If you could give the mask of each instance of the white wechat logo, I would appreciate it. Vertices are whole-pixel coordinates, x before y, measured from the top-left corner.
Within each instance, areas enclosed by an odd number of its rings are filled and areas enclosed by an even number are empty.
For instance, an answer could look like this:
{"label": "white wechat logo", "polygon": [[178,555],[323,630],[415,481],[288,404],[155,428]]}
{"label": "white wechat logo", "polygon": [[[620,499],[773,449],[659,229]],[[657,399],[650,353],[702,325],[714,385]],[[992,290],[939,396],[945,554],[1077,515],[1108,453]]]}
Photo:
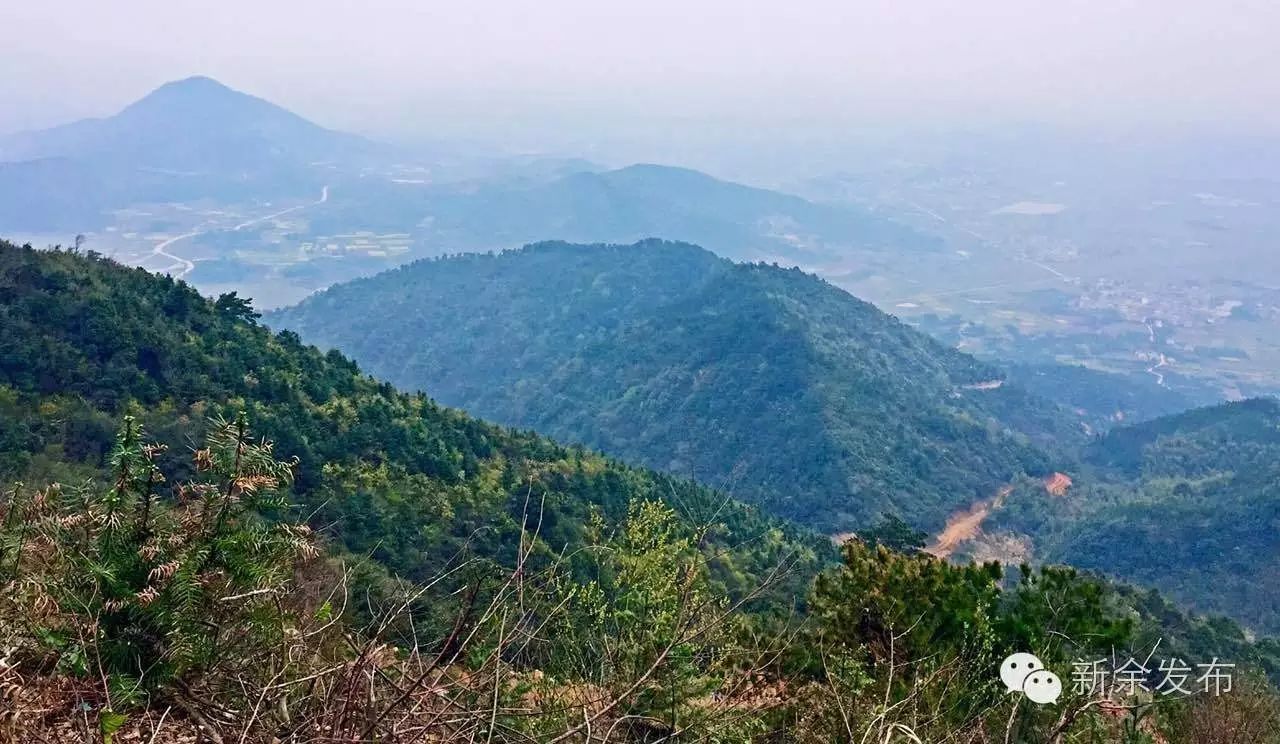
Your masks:
{"label": "white wechat logo", "polygon": [[1030,673],[1024,682],[1023,691],[1028,699],[1035,703],[1042,705],[1056,703],[1062,691],[1062,682],[1053,672],[1045,671],[1039,671]]}
{"label": "white wechat logo", "polygon": [[1022,692],[1033,702],[1041,705],[1055,703],[1063,691],[1060,678],[1052,672],[1047,670],[1039,658],[1029,653],[1015,653],[1006,658],[1000,665],[1000,678],[1010,693]]}
{"label": "white wechat logo", "polygon": [[1023,682],[1032,671],[1044,669],[1044,665],[1035,655],[1028,653],[1014,653],[1003,661],[1000,668],[1000,677],[1009,692],[1023,692]]}

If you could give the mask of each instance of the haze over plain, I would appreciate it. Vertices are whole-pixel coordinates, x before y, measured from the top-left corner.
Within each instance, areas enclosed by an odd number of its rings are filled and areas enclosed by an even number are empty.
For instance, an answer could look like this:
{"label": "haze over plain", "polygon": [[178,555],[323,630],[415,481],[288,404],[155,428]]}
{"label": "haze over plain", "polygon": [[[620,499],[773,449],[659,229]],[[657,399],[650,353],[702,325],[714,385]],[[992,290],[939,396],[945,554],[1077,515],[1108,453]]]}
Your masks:
{"label": "haze over plain", "polygon": [[204,14],[189,4],[141,0],[118,4],[70,2],[13,4],[5,10],[7,42],[0,54],[0,87],[8,104],[0,117],[0,132],[43,127],[84,116],[105,115],[168,80],[201,73],[265,97],[328,126],[400,141],[461,137],[500,143],[511,150],[564,151],[618,161],[675,160],[689,166],[733,168],[767,180],[778,162],[751,163],[760,154],[730,151],[748,143],[785,153],[788,160],[813,162],[858,140],[860,132],[1034,122],[1066,127],[1172,134],[1205,127],[1273,134],[1280,125],[1280,52],[1274,42],[1280,10],[1273,2],[1242,0],[1225,3],[1082,0],[1064,3],[975,0],[753,3],[748,7],[728,0],[595,3],[584,1],[443,3],[382,0],[356,5],[330,0],[306,5],[231,0]]}

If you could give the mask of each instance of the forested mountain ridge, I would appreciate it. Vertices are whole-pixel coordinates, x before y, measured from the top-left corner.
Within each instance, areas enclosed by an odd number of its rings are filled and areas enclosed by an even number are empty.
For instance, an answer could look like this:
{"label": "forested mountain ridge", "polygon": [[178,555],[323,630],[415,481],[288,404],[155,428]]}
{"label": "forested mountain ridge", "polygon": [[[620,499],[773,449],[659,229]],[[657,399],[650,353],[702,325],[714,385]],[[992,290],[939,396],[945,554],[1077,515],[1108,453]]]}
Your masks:
{"label": "forested mountain ridge", "polygon": [[1000,370],[941,344],[812,275],[762,264],[735,264],[692,245],[651,240],[628,246],[541,243],[519,250],[422,261],[373,277],[337,286],[267,317],[272,326],[297,330],[306,340],[349,353],[374,374],[407,389],[427,389],[443,401],[489,419],[534,430],[725,488],[782,516],[831,532],[847,530],[891,511],[933,530],[947,514],[1022,474],[1046,475],[1056,464],[1037,444],[1081,437],[1070,417],[1003,381]]}
{"label": "forested mountain ridge", "polygon": [[[654,164],[637,164],[613,170],[576,172],[540,183],[502,182],[480,184],[469,190],[444,189],[427,192],[432,228],[447,251],[489,250],[550,238],[573,242],[630,242],[654,236],[676,236],[737,260],[755,260],[778,255],[804,263],[827,261],[854,246],[882,249],[890,245],[901,251],[939,251],[939,239],[871,211],[853,206],[816,203],[790,194],[725,181],[692,169]],[[378,213],[399,208],[404,198],[388,192],[388,199],[375,207]]]}
{"label": "forested mountain ridge", "polygon": [[1216,398],[1197,402],[1197,398],[1154,384],[1151,379],[1136,379],[1072,364],[1052,363],[1003,363],[1010,380],[1033,394],[1053,401],[1074,412],[1091,432],[1105,432],[1117,427],[1178,413],[1200,405],[1216,402]]}
{"label": "forested mountain ridge", "polygon": [[190,442],[200,440],[214,415],[229,419],[244,410],[257,433],[274,441],[277,456],[299,458],[293,495],[316,525],[329,525],[346,550],[367,554],[405,578],[419,578],[456,559],[460,550],[495,558],[514,552],[527,499],[535,497],[541,510],[540,543],[551,553],[582,544],[593,511],[608,520],[621,519],[634,499],[653,498],[672,501],[692,524],[713,514],[723,525],[708,538],[724,548],[721,578],[728,593],[738,592],[780,557],[794,554],[812,570],[833,556],[825,541],[778,523],[693,483],[633,468],[535,435],[483,423],[419,394],[407,395],[368,377],[338,352],[321,353],[290,332],[274,334],[258,323],[250,304],[232,294],[208,301],[184,283],[88,255],[0,244],[0,475],[4,482],[74,482],[102,472],[122,415],[131,414],[168,449],[161,464],[179,474],[189,473]]}
{"label": "forested mountain ridge", "polygon": [[1095,440],[1083,452],[1081,477],[1066,497],[1052,497],[1035,488],[1018,489],[993,517],[989,527],[1033,536],[1037,560],[1066,562],[1153,587],[1200,611],[1227,614],[1254,628],[1270,633],[1280,631],[1280,470],[1280,400],[1254,399],[1197,409],[1114,430]]}

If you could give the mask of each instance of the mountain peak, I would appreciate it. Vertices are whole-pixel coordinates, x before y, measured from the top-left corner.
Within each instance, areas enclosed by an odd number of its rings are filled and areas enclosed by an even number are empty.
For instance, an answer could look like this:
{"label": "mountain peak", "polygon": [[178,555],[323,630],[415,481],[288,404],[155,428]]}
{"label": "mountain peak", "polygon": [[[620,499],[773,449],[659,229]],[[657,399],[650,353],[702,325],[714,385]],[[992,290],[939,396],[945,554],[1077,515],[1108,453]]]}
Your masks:
{"label": "mountain peak", "polygon": [[0,160],[21,161],[51,158],[70,158],[95,173],[107,168],[115,192],[124,201],[153,199],[156,193],[149,181],[137,175],[139,167],[204,174],[225,181],[239,194],[249,173],[258,174],[266,185],[284,178],[293,189],[301,178],[307,192],[316,188],[309,164],[319,160],[361,162],[376,156],[377,147],[362,138],[324,128],[265,99],[234,89],[208,76],[199,75],[166,82],[111,116],[84,120],[0,140]]}
{"label": "mountain peak", "polygon": [[125,117],[154,114],[195,118],[210,116],[218,117],[271,114],[289,114],[283,109],[263,99],[236,90],[212,78],[205,76],[195,76],[167,82],[125,108],[119,115]]}
{"label": "mountain peak", "polygon": [[[517,428],[532,429],[676,474],[735,484],[735,493],[772,511],[833,534],[892,512],[918,525],[941,526],[948,514],[1022,476],[1048,476],[1053,459],[1033,445],[1053,431],[1074,432],[1070,422],[1050,404],[1025,398],[1013,385],[975,391],[967,385],[1001,378],[1001,371],[935,341],[816,276],[765,265],[735,264],[689,244],[651,240],[629,245],[540,244],[503,254],[436,259],[329,289],[269,316],[269,324],[290,328],[311,342],[348,352],[373,375],[411,389],[430,390],[436,399]],[[372,319],[380,332],[367,332]]]}
{"label": "mountain peak", "polygon": [[616,179],[633,179],[677,181],[690,184],[712,184],[721,183],[720,179],[703,172],[684,167],[650,163],[636,163],[612,171],[606,172],[604,176]]}
{"label": "mountain peak", "polygon": [[228,86],[211,77],[202,75],[195,75],[186,78],[170,81],[163,84],[157,90],[173,89],[204,90],[236,92]]}

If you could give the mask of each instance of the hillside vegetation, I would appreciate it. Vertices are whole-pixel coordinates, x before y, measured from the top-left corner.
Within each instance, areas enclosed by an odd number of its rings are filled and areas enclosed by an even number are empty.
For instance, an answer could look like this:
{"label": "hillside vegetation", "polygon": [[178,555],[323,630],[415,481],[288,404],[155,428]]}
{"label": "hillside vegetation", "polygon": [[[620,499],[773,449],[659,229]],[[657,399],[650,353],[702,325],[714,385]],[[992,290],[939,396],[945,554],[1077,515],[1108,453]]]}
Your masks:
{"label": "hillside vegetation", "polygon": [[[699,549],[700,538],[657,501],[634,501],[617,529],[583,545],[595,572],[575,579],[563,559],[539,565],[524,538],[511,566],[476,573],[458,601],[453,625],[440,635],[412,634],[412,645],[394,646],[393,626],[411,624],[413,602],[432,585],[410,586],[361,625],[343,565],[322,559],[310,529],[273,515],[285,507],[296,461],[276,460],[271,443],[255,439],[242,413],[233,421],[217,421],[191,454],[192,480],[173,483],[174,497],[161,495],[168,476],[135,420],[126,416],[110,453],[110,483],[11,490],[0,502],[0,610],[1,739],[164,742],[505,741],[518,742],[777,741],[915,740],[1142,741],[1199,742],[1231,736],[1270,743],[1280,716],[1280,699],[1256,670],[1275,669],[1275,644],[1250,645],[1228,624],[1190,622],[1154,595],[1130,595],[1068,569],[1026,570],[1007,588],[998,564],[956,567],[930,557],[848,542],[843,566],[821,574],[812,591],[808,620],[767,635],[752,630],[742,602],[727,602],[709,583],[710,556]],[[1064,669],[1072,658],[1118,652],[1140,655],[1166,641],[1167,652],[1231,651],[1242,675],[1227,697],[1200,695],[1156,703],[1149,695],[1074,691],[1050,708],[1021,707],[990,672],[1011,649],[1033,649],[1049,669]]]}
{"label": "hillside vegetation", "polygon": [[994,517],[990,528],[1034,535],[1037,558],[1093,569],[1159,589],[1199,610],[1226,614],[1269,634],[1280,631],[1280,455],[1280,401],[1257,399],[1189,411],[1112,431],[1094,441],[1084,452],[1082,477],[1064,499],[1045,495],[1042,488],[1018,490]]}
{"label": "hillside vegetation", "polygon": [[[1060,567],[1007,573],[997,565],[952,566],[914,550],[918,534],[892,519],[871,544],[850,540],[837,567],[826,563],[826,545],[704,488],[478,421],[366,377],[336,351],[324,354],[258,325],[250,305],[230,294],[208,301],[180,283],[89,255],[0,245],[1,380],[0,463],[6,482],[0,504],[0,740],[138,742],[500,741],[504,742],[795,741],[1140,741],[1155,734],[1172,744],[1224,740],[1273,741],[1280,701],[1259,672],[1277,670],[1273,643],[1251,644],[1231,622],[1188,619],[1153,593],[1134,592]],[[1055,707],[1019,706],[990,672],[1009,651],[1030,649],[1065,676],[1074,657],[1146,652],[1160,636],[1175,653],[1226,652],[1242,666],[1235,695],[1197,696],[1155,707],[1143,696],[1103,698],[1069,692]]]}
{"label": "hillside vegetation", "polygon": [[692,245],[648,240],[631,246],[545,243],[495,255],[466,255],[426,261],[332,288],[267,318],[272,325],[295,330],[308,342],[342,350],[374,374],[403,388],[429,390],[442,401],[491,420],[535,430],[672,473],[716,484],[781,516],[831,532],[853,529],[890,511],[932,531],[953,509],[988,495],[1020,474],[1045,475],[1056,463],[1038,444],[1076,440],[1083,435],[1068,416],[1003,381],[999,369],[947,348],[816,277],[767,265],[731,263]]}
{"label": "hillside vegetation", "polygon": [[597,512],[610,524],[623,517],[634,499],[659,499],[678,505],[688,524],[701,524],[714,514],[721,528],[707,539],[723,548],[718,575],[729,595],[743,592],[749,579],[786,556],[796,556],[813,571],[830,546],[689,482],[634,468],[531,434],[485,424],[419,394],[406,395],[361,373],[356,365],[336,352],[323,354],[286,331],[277,335],[258,324],[250,304],[230,294],[210,302],[185,284],[103,259],[0,243],[0,317],[6,341],[0,353],[0,480],[74,483],[103,472],[121,415],[133,415],[166,450],[158,465],[181,476],[190,473],[187,452],[207,434],[210,419],[232,419],[243,410],[259,434],[273,440],[277,456],[300,460],[293,482],[294,501],[315,526],[327,526],[349,552],[370,555],[378,564],[408,579],[422,578],[466,553],[498,559],[514,555],[526,510],[541,512],[540,550],[551,555],[582,544],[590,517]]}

